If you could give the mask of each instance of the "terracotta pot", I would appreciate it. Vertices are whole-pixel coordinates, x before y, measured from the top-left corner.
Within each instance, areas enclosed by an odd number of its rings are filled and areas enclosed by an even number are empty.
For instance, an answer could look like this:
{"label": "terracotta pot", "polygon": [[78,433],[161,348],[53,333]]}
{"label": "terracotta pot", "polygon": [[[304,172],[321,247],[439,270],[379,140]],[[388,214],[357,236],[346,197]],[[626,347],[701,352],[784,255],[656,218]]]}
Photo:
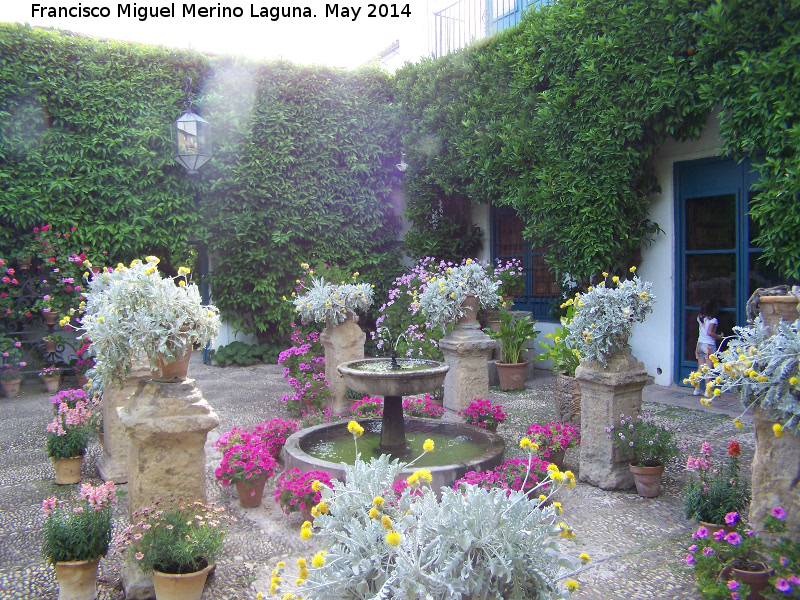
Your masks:
{"label": "terracotta pot", "polygon": [[488,320],[488,328],[494,332],[499,332],[501,328],[501,321],[497,320]]}
{"label": "terracotta pot", "polygon": [[43,340],[44,345],[46,350],[48,353],[52,353],[56,352],[57,342],[54,340],[45,339],[47,340]]}
{"label": "terracotta pot", "polygon": [[177,575],[163,573],[154,570],[152,578],[157,600],[200,600],[206,581],[209,572],[214,568],[214,564],[209,564],[205,569],[193,573]]}
{"label": "terracotta pot", "polygon": [[79,456],[64,459],[54,460],[55,483],[59,485],[73,485],[80,482],[80,475],[83,456]]}
{"label": "terracotta pot", "polygon": [[772,331],[773,326],[782,320],[792,323],[800,317],[800,313],[798,313],[798,298],[791,295],[783,296],[763,296],[759,298],[759,308],[765,325]]}
{"label": "terracotta pot", "polygon": [[53,377],[42,377],[45,387],[47,392],[55,394],[59,391],[61,375],[58,375]]}
{"label": "terracotta pot", "polygon": [[59,585],[58,600],[96,600],[96,585],[97,573],[100,557],[93,559],[94,560],[57,562],[54,567]]}
{"label": "terracotta pot", "polygon": [[466,299],[462,302],[461,307],[465,312],[464,316],[458,317],[456,321],[457,325],[468,325],[475,324],[477,321],[479,303],[479,299],[473,294],[467,294]]}
{"label": "terracotta pot", "polygon": [[554,464],[562,471],[564,463],[565,455],[565,450],[560,450],[555,452],[551,452],[549,458],[545,458],[548,462]]}
{"label": "terracotta pot", "polygon": [[155,360],[156,368],[151,370],[151,379],[156,382],[169,383],[182,382],[187,378],[190,359],[191,357],[191,345],[189,345],[181,358],[167,362],[163,356],[158,356]]}
{"label": "terracotta pot", "polygon": [[524,389],[529,361],[518,363],[511,364],[498,362],[494,363],[497,368],[500,388],[504,391],[520,389]]}
{"label": "terracotta pot", "polygon": [[59,314],[55,311],[49,311],[47,312],[42,312],[42,316],[44,321],[46,325],[54,325],[56,322]]}
{"label": "terracotta pot", "polygon": [[96,275],[102,272],[103,268],[102,266],[93,265],[91,268],[92,273],[95,275]]}
{"label": "terracotta pot", "polygon": [[244,507],[250,508],[259,506],[262,500],[264,488],[267,480],[266,476],[255,479],[251,479],[247,481],[237,480],[234,483],[240,503]]}
{"label": "terracotta pot", "polygon": [[646,498],[652,498],[656,497],[660,494],[662,477],[665,467],[662,465],[650,467],[639,467],[631,463],[630,470],[633,475],[635,484],[639,495]]}
{"label": "terracotta pot", "polygon": [[86,375],[82,374],[76,374],[77,383],[81,388],[88,384],[88,379]]}
{"label": "terracotta pot", "polygon": [[6,397],[10,398],[19,396],[19,390],[21,382],[20,378],[12,380],[7,380],[2,381],[2,387]]}
{"label": "terracotta pot", "polygon": [[757,563],[762,569],[757,571],[752,571],[736,569],[731,569],[728,575],[729,580],[734,579],[743,584],[746,584],[751,588],[745,600],[765,600],[760,592],[769,587],[769,578],[773,575],[774,571],[768,568],[762,563]]}
{"label": "terracotta pot", "polygon": [[493,424],[488,424],[483,428],[490,432],[495,433],[497,432],[498,424],[496,423],[491,423]]}

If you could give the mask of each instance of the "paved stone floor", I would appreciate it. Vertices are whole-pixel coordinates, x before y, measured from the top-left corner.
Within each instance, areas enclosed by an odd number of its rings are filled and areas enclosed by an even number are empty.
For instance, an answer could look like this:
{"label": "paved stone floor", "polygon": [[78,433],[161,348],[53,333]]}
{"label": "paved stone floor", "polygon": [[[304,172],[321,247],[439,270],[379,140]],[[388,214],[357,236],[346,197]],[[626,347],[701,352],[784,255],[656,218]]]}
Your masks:
{"label": "paved stone floor", "polygon": [[[680,429],[688,450],[666,469],[662,494],[656,499],[643,499],[634,492],[607,492],[582,483],[560,492],[566,518],[578,535],[561,547],[573,556],[585,551],[593,558],[589,568],[579,575],[580,587],[573,599],[696,599],[691,574],[683,561],[693,527],[683,517],[680,492],[688,477],[683,468],[687,451],[696,454],[702,440],[722,449],[731,438],[741,442],[744,464],[749,465],[754,449],[754,437],[747,417],[745,429],[737,430],[730,419],[742,410],[734,398],[725,398],[712,409],[702,407],[685,388],[649,385],[645,388],[643,411],[658,415]],[[199,353],[195,353],[189,373],[220,417],[220,427],[210,433],[206,447],[208,500],[220,502],[239,519],[226,541],[226,553],[204,591],[203,600],[249,600],[268,589],[270,571],[278,560],[311,555],[315,549],[299,539],[300,515],[284,516],[273,500],[269,483],[261,507],[242,509],[231,488],[223,488],[212,475],[221,457],[213,447],[220,434],[235,426],[248,426],[276,416],[288,417],[280,398],[288,389],[282,378],[282,370],[274,365],[220,368],[203,365]],[[55,600],[59,594],[53,572],[40,555],[42,515],[39,508],[41,500],[52,495],[66,496],[70,490],[54,484],[52,467],[45,453],[45,427],[49,419],[48,395],[38,385],[24,386],[21,397],[0,401],[0,599]],[[506,438],[509,454],[513,454],[526,427],[532,423],[553,420],[552,397],[554,378],[547,372],[539,371],[524,391],[503,393],[495,389],[490,392],[491,401],[502,403],[510,418],[497,431]],[[98,595],[101,600],[118,600],[124,597],[118,575],[120,557],[111,555],[101,561]],[[97,441],[93,441],[83,467],[82,480],[99,484],[95,464],[102,451]],[[115,532],[128,524],[124,497],[115,510]],[[565,466],[578,473],[578,450],[568,451]]]}

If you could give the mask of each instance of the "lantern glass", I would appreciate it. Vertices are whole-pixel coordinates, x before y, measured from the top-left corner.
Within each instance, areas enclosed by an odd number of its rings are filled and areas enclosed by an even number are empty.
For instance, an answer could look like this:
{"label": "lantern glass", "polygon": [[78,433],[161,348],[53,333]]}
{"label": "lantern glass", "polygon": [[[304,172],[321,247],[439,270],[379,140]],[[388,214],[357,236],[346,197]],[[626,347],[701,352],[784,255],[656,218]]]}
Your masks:
{"label": "lantern glass", "polygon": [[172,141],[175,154],[174,159],[185,167],[190,175],[196,173],[198,168],[208,161],[211,157],[210,127],[209,123],[194,113],[186,112],[179,117],[172,125]]}

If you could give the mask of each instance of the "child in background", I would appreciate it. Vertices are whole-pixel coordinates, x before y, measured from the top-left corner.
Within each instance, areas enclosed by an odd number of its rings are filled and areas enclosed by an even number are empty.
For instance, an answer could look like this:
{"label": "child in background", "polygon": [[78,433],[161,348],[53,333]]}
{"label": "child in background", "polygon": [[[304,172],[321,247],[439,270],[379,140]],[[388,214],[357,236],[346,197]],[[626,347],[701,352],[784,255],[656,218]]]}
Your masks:
{"label": "child in background", "polygon": [[[710,299],[703,302],[697,321],[699,326],[699,332],[696,350],[696,356],[698,363],[698,372],[702,372],[702,368],[705,364],[709,369],[713,367],[710,357],[717,349],[717,341],[722,340],[725,336],[720,332],[715,331],[719,324],[718,320],[719,306],[715,300]],[[703,379],[701,386],[694,391],[694,395],[705,395],[706,383]]]}

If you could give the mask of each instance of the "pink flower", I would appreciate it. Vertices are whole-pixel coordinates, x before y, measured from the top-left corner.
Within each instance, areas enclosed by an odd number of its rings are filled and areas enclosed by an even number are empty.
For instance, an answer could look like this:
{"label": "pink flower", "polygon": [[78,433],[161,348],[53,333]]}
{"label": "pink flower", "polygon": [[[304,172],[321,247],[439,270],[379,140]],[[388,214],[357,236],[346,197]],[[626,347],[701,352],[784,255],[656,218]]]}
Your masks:
{"label": "pink flower", "polygon": [[791,587],[788,581],[782,578],[778,578],[775,584],[775,588],[779,591],[783,593],[787,593],[791,591]]}
{"label": "pink flower", "polygon": [[693,539],[703,538],[707,538],[709,534],[708,528],[700,526],[696,532],[692,534]]}
{"label": "pink flower", "polygon": [[740,585],[736,580],[730,580],[727,585],[730,591],[731,590],[735,590],[739,589]]}
{"label": "pink flower", "polygon": [[724,538],[730,544],[735,546],[740,544],[742,540],[741,536],[737,532],[732,532],[727,534]]}
{"label": "pink flower", "polygon": [[725,520],[726,524],[731,525],[733,525],[738,521],[739,517],[739,513],[737,512],[730,512],[725,515]]}
{"label": "pink flower", "polygon": [[786,514],[785,510],[781,507],[774,507],[772,510],[772,516],[776,518],[781,520],[785,519],[786,515]]}
{"label": "pink flower", "polygon": [[685,560],[687,565],[691,565],[695,563],[696,561],[693,555],[691,554],[690,554],[686,556]]}

